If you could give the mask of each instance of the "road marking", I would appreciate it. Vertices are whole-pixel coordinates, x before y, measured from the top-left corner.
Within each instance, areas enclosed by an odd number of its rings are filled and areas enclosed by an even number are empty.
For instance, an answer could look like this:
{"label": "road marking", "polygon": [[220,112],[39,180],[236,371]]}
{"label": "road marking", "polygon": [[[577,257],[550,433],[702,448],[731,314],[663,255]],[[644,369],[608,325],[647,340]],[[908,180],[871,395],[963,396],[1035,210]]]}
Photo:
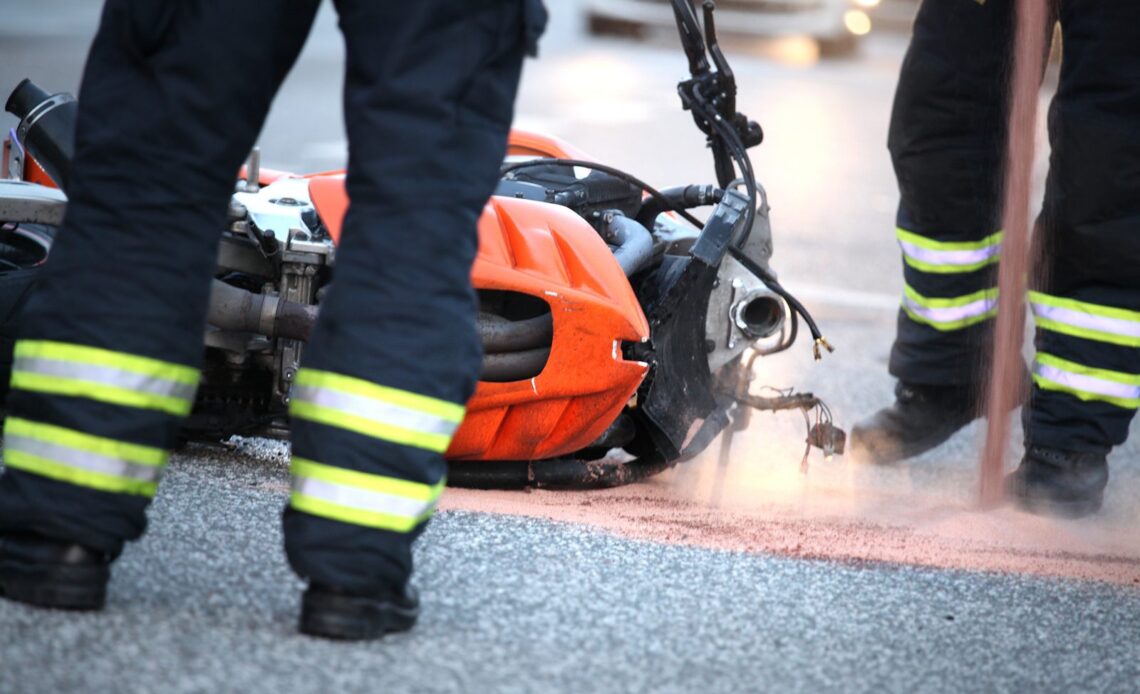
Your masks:
{"label": "road marking", "polygon": [[840,287],[831,287],[819,285],[797,283],[786,287],[794,296],[802,301],[835,306],[895,311],[899,308],[900,302],[899,296],[884,293],[868,292]]}

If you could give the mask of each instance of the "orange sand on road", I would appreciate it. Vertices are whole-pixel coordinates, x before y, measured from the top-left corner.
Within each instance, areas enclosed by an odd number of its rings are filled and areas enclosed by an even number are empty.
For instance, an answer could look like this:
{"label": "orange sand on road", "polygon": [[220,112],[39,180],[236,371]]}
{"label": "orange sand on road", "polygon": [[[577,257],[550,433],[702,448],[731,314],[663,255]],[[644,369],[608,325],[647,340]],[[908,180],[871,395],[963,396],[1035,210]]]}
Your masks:
{"label": "orange sand on road", "polygon": [[447,490],[440,508],[537,517],[587,525],[633,538],[702,547],[846,562],[883,562],[955,569],[1024,573],[1140,586],[1140,539],[1133,507],[1108,508],[1099,518],[1070,521],[1042,518],[1006,507],[984,512],[976,507],[976,454],[957,461],[915,462],[914,467],[876,468],[846,461],[816,462],[806,475],[800,475],[794,450],[770,451],[765,463],[749,458],[748,449],[760,449],[745,440],[717,493],[715,449],[699,460],[640,485],[592,492]]}
{"label": "orange sand on road", "polygon": [[1140,585],[1140,553],[1114,544],[1089,546],[1079,530],[1063,530],[1055,524],[1011,511],[981,513],[965,508],[932,509],[920,522],[888,524],[848,518],[810,516],[785,508],[719,510],[677,499],[657,485],[641,485],[631,488],[582,493],[539,491],[527,492],[448,490],[441,508],[539,517],[589,525],[634,538],[703,547],[852,562],[885,562],[958,569],[1023,573]]}

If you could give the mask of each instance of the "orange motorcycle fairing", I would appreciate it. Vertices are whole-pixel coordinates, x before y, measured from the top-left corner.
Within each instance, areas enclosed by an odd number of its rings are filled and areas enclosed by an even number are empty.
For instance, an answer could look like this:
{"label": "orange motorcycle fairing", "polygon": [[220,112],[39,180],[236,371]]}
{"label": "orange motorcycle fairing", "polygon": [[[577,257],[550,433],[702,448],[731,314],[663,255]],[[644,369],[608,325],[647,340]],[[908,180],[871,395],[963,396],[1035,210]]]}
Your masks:
{"label": "orange motorcycle fairing", "polygon": [[[588,223],[568,208],[539,202],[493,196],[479,219],[479,250],[471,275],[476,289],[518,292],[540,298],[550,306],[555,333],[545,368],[533,379],[502,383],[480,382],[446,457],[457,460],[537,460],[567,455],[590,445],[613,423],[643,380],[649,366],[623,359],[623,341],[643,341],[649,337],[648,323],[630,285],[608,246]],[[347,202],[342,175],[311,177],[309,194],[327,228],[337,239]]]}
{"label": "orange motorcycle fairing", "polygon": [[30,153],[24,151],[23,156],[19,161],[23,164],[20,171],[8,171],[9,165],[13,160],[10,155],[13,144],[9,138],[5,138],[0,146],[0,178],[8,179],[13,178],[45,186],[51,188],[59,188]]}
{"label": "orange motorcycle fairing", "polygon": [[648,365],[623,359],[621,342],[648,339],[649,325],[628,281],[607,245],[581,217],[565,207],[517,199],[492,197],[479,222],[480,247],[471,277],[476,288],[524,293],[546,300],[552,311],[554,335],[550,356],[540,375],[527,381],[502,383],[480,382],[468,406],[468,413],[449,450],[448,457],[459,460],[536,460],[569,454],[588,446],[615,420],[645,377]]}

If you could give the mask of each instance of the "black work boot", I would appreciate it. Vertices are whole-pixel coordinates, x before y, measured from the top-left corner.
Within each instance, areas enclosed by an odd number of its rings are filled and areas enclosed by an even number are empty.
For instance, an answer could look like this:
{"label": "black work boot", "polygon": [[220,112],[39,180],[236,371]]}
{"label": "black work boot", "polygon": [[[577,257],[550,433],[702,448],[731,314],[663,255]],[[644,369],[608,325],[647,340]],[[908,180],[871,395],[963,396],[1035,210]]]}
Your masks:
{"label": "black work boot", "polygon": [[1080,518],[1097,512],[1101,508],[1109,474],[1105,454],[1064,451],[1034,446],[1029,446],[1019,468],[1005,478],[1005,494],[1027,511],[1056,515],[1069,518]]}
{"label": "black work boot", "polygon": [[104,607],[107,583],[110,577],[111,556],[77,544],[60,541],[29,534],[0,535],[0,596],[35,606],[75,610],[98,610]]}
{"label": "black work boot", "polygon": [[413,627],[419,614],[419,599],[417,591],[409,583],[400,591],[387,591],[369,595],[359,595],[314,583],[308,587],[303,596],[299,630],[306,635],[343,640],[366,640],[377,639],[388,633],[407,631]]}
{"label": "black work boot", "polygon": [[980,416],[972,389],[965,386],[935,386],[908,384],[900,381],[895,387],[896,402],[857,423],[851,431],[851,453],[857,459],[878,464],[889,464],[919,455],[945,442],[956,432]]}

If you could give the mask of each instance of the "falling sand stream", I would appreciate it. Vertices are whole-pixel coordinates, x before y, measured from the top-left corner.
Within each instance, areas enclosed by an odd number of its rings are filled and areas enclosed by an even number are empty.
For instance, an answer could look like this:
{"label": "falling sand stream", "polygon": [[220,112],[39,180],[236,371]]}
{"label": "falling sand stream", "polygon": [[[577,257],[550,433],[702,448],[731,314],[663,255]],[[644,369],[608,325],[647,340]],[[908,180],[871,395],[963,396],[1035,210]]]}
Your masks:
{"label": "falling sand stream", "polygon": [[1004,232],[998,281],[998,312],[995,320],[992,368],[989,395],[988,430],[981,460],[980,493],[983,506],[993,506],[1000,501],[1004,461],[1010,430],[1010,413],[1018,404],[1022,390],[1022,343],[1025,329],[1024,300],[1029,259],[1030,195],[1034,156],[1034,136],[1041,77],[1043,71],[1046,48],[1047,25],[1050,15],[1047,0],[1017,0],[1013,71],[1011,83],[1004,207]]}

